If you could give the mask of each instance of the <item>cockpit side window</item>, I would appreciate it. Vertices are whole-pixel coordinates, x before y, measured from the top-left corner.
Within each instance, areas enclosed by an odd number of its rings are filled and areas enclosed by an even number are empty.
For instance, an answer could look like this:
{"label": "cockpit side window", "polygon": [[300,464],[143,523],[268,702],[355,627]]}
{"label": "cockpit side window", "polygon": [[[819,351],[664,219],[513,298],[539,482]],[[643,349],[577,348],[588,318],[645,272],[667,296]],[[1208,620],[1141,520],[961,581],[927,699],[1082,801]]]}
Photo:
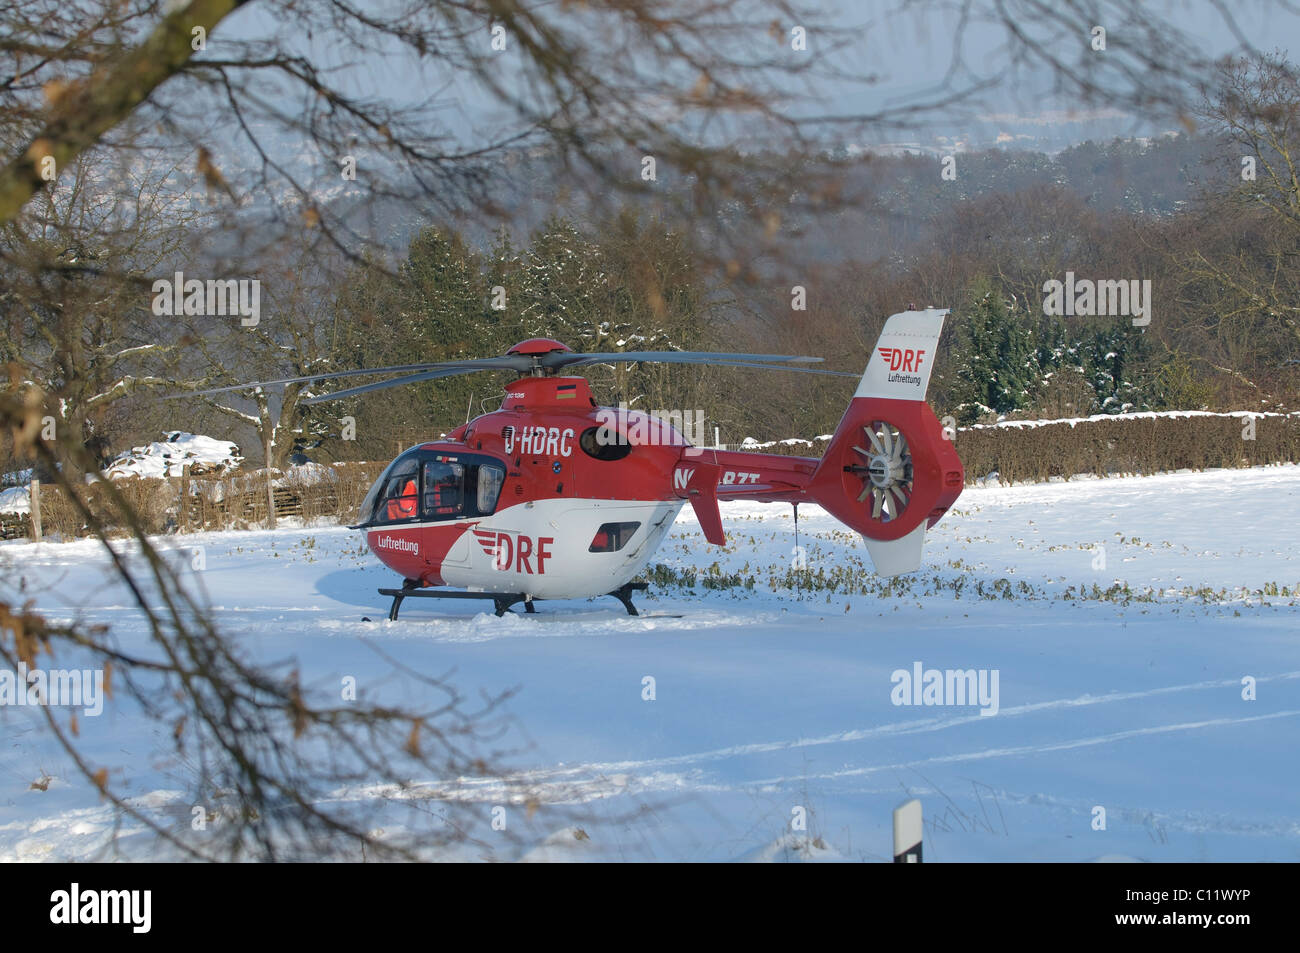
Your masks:
{"label": "cockpit side window", "polygon": [[383,490],[382,500],[375,515],[384,522],[396,522],[417,517],[418,501],[417,481],[419,464],[418,460],[412,458],[407,460],[402,460],[392,467]]}

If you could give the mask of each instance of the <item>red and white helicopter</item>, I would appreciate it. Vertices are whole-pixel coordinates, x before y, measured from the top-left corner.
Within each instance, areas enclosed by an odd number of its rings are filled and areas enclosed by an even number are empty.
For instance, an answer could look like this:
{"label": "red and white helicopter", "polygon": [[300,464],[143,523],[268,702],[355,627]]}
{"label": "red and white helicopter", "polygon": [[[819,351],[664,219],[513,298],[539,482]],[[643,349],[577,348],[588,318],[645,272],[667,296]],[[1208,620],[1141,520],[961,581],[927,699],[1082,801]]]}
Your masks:
{"label": "red and white helicopter", "polygon": [[395,620],[404,597],[492,598],[499,616],[520,601],[532,613],[534,601],[613,595],[635,616],[631,595],[647,585],[632,581],[651,560],[684,505],[691,504],[708,543],[725,543],[719,501],[815,502],[862,536],[877,573],[894,575],[919,569],[924,535],[959,497],[965,476],[958,456],[925,398],[946,310],[906,311],[889,317],[849,406],[821,459],[694,447],[676,429],[644,414],[596,406],[586,379],[559,373],[589,365],[622,362],[688,363],[832,374],[804,366],[821,358],[700,352],[576,353],[557,340],[538,338],[520,342],[501,357],[350,371],[241,385],[223,390],[351,376],[401,373],[395,378],[305,399],[308,404],[453,375],[508,368],[524,376],[507,386],[501,409],[477,417],[444,437],[409,448],[390,463],[361,503],[358,525],[375,555],[405,580],[401,589],[380,589],[393,600],[388,618]]}

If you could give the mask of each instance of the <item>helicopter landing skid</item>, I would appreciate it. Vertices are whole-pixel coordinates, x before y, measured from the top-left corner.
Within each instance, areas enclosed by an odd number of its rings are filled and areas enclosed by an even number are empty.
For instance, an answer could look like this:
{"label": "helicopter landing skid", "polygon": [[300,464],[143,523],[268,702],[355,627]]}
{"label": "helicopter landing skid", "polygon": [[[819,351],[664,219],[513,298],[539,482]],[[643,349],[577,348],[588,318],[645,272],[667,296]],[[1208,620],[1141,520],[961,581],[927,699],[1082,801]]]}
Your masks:
{"label": "helicopter landing skid", "polygon": [[[393,601],[388,615],[389,620],[397,620],[400,608],[404,599],[410,597],[459,599],[491,599],[494,603],[497,617],[503,616],[514,604],[524,603],[526,613],[535,613],[534,603],[541,600],[529,597],[526,593],[497,593],[450,590],[423,589],[410,585],[404,585],[402,589],[378,589],[379,594],[392,597]],[[630,616],[640,615],[632,602],[632,593],[646,590],[648,582],[632,582],[606,594],[620,599]]]}

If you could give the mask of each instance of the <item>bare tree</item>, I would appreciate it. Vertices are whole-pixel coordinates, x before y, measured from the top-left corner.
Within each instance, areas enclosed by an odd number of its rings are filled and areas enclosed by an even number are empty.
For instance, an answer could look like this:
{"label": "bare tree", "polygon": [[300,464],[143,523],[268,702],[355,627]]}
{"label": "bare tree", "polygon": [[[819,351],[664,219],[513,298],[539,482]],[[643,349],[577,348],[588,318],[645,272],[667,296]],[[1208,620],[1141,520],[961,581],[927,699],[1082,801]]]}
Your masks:
{"label": "bare tree", "polygon": [[[181,345],[179,336],[162,334],[148,307],[149,276],[168,265],[184,246],[202,214],[185,203],[183,195],[166,183],[176,169],[155,153],[126,156],[98,150],[85,155],[54,188],[42,192],[27,215],[0,228],[0,270],[5,282],[0,297],[0,351],[23,368],[27,378],[56,400],[52,410],[60,440],[91,450],[89,460],[103,465],[113,436],[109,428],[116,408],[132,396],[152,390],[178,387],[178,381],[147,370]],[[76,466],[82,458],[74,455],[67,463]]]}
{"label": "bare tree", "polygon": [[1198,113],[1224,144],[1222,170],[1224,187],[1211,192],[1204,202],[1208,232],[1220,231],[1226,222],[1234,235],[1250,234],[1252,239],[1211,250],[1197,248],[1184,263],[1190,279],[1215,284],[1238,300],[1225,310],[1224,319],[1241,330],[1243,323],[1273,325],[1300,343],[1300,286],[1295,279],[1300,258],[1300,77],[1281,53],[1247,58],[1231,58],[1222,63],[1205,91]]}
{"label": "bare tree", "polygon": [[[334,322],[335,277],[345,269],[337,249],[310,232],[288,238],[269,253],[263,271],[266,294],[260,301],[259,319],[255,327],[211,317],[184,318],[184,351],[175,355],[168,378],[194,389],[225,387],[252,378],[301,377],[340,369],[348,341],[340,337]],[[313,391],[307,383],[295,382],[274,389],[215,394],[201,398],[202,403],[227,419],[254,430],[260,450],[271,448],[267,466],[283,469],[294,450],[339,432],[338,409],[315,408],[308,417],[300,400]]]}

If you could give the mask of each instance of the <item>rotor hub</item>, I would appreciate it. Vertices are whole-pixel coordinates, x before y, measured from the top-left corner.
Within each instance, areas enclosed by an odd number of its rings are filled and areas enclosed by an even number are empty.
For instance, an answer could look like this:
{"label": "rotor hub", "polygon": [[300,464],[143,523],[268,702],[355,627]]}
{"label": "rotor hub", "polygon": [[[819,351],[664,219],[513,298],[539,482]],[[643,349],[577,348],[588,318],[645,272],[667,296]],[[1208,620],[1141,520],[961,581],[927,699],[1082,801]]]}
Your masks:
{"label": "rotor hub", "polygon": [[533,356],[538,356],[558,352],[566,352],[571,353],[571,348],[556,339],[546,338],[532,338],[513,345],[507,350],[507,354],[519,354]]}
{"label": "rotor hub", "polygon": [[874,421],[864,426],[863,431],[868,447],[854,446],[852,450],[861,456],[865,465],[849,468],[862,477],[863,489],[857,499],[860,504],[871,498],[871,518],[887,523],[899,517],[909,502],[913,488],[913,460],[906,438],[899,429],[884,421]]}
{"label": "rotor hub", "polygon": [[883,488],[901,482],[904,469],[900,462],[896,461],[892,458],[881,455],[874,455],[870,459],[867,469],[870,481],[876,487]]}

